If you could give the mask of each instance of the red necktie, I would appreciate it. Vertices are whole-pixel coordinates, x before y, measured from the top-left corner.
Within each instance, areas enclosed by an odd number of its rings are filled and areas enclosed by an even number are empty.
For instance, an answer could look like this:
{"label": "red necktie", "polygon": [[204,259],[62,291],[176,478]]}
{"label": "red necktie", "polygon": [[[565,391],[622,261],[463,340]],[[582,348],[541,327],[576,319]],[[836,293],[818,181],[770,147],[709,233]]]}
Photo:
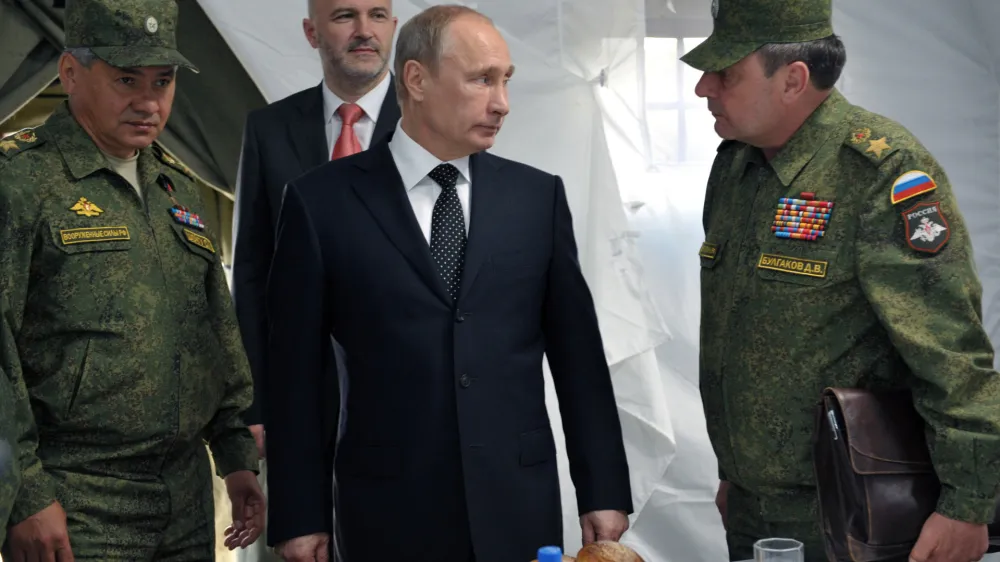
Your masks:
{"label": "red necktie", "polygon": [[362,151],[361,145],[354,131],[353,127],[364,113],[362,108],[355,104],[350,104],[344,103],[336,110],[342,119],[342,130],[333,150],[332,159],[336,159],[355,154]]}

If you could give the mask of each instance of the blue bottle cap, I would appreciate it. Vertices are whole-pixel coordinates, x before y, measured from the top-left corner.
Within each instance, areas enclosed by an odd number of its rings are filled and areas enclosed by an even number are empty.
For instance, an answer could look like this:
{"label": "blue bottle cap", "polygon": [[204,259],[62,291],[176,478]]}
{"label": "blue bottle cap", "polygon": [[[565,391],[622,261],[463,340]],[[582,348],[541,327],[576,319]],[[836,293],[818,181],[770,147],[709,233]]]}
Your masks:
{"label": "blue bottle cap", "polygon": [[562,562],[562,551],[560,547],[556,546],[547,546],[539,548],[537,558],[538,562]]}

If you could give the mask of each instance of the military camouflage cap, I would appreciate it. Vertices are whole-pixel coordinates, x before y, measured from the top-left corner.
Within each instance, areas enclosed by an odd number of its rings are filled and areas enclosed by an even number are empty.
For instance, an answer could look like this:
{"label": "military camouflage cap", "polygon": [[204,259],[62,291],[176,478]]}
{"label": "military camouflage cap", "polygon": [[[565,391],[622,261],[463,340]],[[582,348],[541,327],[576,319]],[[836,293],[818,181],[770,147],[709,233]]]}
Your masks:
{"label": "military camouflage cap", "polygon": [[713,32],[703,43],[682,57],[682,61],[699,70],[710,72],[720,71],[738,62],[766,44],[777,43],[808,42],[833,35],[831,19],[832,13],[831,0],[712,0]]}
{"label": "military camouflage cap", "polygon": [[175,0],[69,0],[65,13],[65,42],[67,48],[89,48],[100,58],[112,66],[123,68],[159,66],[182,66],[198,72],[197,68],[177,50],[176,37],[178,17],[178,6]]}

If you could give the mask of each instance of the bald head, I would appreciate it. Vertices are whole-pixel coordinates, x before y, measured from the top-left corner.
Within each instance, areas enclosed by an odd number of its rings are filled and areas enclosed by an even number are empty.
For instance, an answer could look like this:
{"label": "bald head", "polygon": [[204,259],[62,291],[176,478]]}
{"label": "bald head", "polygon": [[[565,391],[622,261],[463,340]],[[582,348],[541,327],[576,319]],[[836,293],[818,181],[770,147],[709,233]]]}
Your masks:
{"label": "bald head", "polygon": [[310,17],[303,20],[303,28],[306,38],[314,48],[318,50],[323,64],[325,81],[329,88],[344,100],[353,102],[380,82],[389,71],[389,59],[397,20],[392,14],[392,0],[309,0]]}
{"label": "bald head", "polygon": [[[317,14],[322,14],[326,12],[336,4],[338,0],[307,0],[308,18],[315,20]],[[385,0],[384,4],[391,12],[392,6],[392,0]]]}

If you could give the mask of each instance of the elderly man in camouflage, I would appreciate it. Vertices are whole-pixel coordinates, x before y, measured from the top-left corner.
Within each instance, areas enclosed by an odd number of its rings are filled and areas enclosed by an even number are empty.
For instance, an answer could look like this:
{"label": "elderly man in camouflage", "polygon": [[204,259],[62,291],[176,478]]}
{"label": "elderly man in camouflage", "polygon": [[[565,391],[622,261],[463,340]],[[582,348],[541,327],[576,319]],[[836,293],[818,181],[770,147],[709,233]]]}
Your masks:
{"label": "elderly man in camouflage", "polygon": [[10,300],[9,318],[18,356],[2,366],[8,375],[16,373],[14,395],[32,406],[19,421],[18,458],[22,480],[14,502],[4,556],[8,560],[214,560],[214,509],[208,443],[233,504],[233,528],[226,539],[229,547],[245,546],[260,536],[264,500],[255,477],[257,448],[240,415],[252,400],[252,384],[211,226],[198,216],[203,207],[190,172],[152,145],[170,115],[178,66],[194,68],[175,48],[178,8],[173,0],[73,0],[65,13],[67,53],[60,60],[59,75],[70,99],[42,126],[0,141],[0,293]]}
{"label": "elderly man in camouflage", "polygon": [[702,283],[701,389],[711,441],[719,461],[721,484],[718,496],[733,560],[752,558],[752,542],[767,536],[790,536],[806,542],[806,560],[825,560],[819,529],[810,443],[815,405],[824,386],[898,385],[912,388],[916,406],[931,428],[934,466],[944,485],[936,513],[927,521],[910,557],[917,562],[966,562],[979,559],[987,548],[987,529],[998,492],[1000,444],[1000,378],[992,369],[992,348],[980,320],[980,286],[972,261],[970,240],[951,187],[940,165],[903,126],[851,104],[834,87],[846,59],[843,43],[832,33],[830,0],[714,0],[714,34],[682,59],[704,73],[695,90],[716,118],[715,130],[723,139],[708,182],[704,214],[705,241],[701,249]]}

